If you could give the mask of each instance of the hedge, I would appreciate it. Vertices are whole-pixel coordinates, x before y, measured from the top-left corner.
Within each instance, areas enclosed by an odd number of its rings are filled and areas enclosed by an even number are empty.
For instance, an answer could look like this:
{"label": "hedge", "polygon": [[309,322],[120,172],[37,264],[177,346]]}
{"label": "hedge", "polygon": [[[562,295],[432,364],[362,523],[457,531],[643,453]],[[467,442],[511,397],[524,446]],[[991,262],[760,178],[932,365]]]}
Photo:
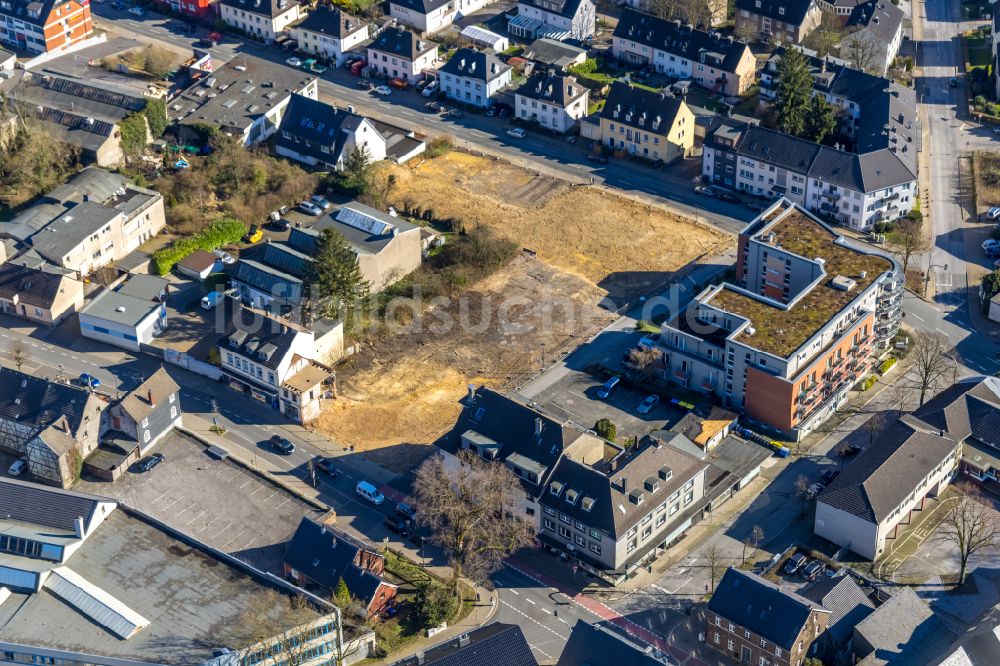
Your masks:
{"label": "hedge", "polygon": [[247,231],[246,225],[240,220],[230,217],[224,217],[214,221],[197,234],[180,239],[153,254],[153,260],[156,271],[159,275],[163,275],[171,271],[176,263],[180,261],[196,250],[212,251],[224,245],[239,241]]}
{"label": "hedge", "polygon": [[879,373],[884,375],[887,372],[897,363],[897,358],[890,358],[885,361],[879,366]]}
{"label": "hedge", "polygon": [[862,391],[867,391],[875,384],[877,380],[877,376],[873,374],[866,379],[864,381],[862,385]]}

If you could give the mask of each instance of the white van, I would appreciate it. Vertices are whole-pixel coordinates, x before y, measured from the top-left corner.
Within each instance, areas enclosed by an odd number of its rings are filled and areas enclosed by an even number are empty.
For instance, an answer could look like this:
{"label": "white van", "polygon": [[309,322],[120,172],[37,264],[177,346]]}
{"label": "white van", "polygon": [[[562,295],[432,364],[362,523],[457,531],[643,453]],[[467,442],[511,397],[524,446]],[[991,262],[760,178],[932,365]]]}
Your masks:
{"label": "white van", "polygon": [[206,310],[213,310],[224,297],[224,292],[214,291],[208,294],[201,299],[201,307]]}
{"label": "white van", "polygon": [[361,480],[356,487],[356,493],[360,496],[366,499],[376,505],[381,505],[385,500],[384,495],[371,483]]}

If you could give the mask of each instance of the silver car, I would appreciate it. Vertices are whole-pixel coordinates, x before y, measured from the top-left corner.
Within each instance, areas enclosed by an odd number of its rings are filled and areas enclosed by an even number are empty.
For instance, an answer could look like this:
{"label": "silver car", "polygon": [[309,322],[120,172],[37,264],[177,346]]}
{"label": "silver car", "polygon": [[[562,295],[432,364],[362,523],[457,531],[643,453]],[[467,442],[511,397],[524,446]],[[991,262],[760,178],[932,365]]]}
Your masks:
{"label": "silver car", "polygon": [[298,204],[298,209],[302,212],[312,216],[317,216],[321,215],[323,211],[320,207],[313,203],[309,201],[303,201]]}

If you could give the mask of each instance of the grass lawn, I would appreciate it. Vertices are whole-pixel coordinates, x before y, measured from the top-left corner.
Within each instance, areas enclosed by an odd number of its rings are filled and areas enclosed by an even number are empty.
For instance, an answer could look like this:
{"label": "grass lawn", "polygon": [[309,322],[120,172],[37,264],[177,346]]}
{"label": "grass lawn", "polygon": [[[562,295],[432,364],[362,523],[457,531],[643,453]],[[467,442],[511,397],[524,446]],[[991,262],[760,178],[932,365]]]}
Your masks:
{"label": "grass lawn", "polygon": [[748,95],[742,98],[740,102],[733,108],[733,113],[748,116],[754,116],[758,111],[760,95],[759,94],[759,90],[755,90]]}

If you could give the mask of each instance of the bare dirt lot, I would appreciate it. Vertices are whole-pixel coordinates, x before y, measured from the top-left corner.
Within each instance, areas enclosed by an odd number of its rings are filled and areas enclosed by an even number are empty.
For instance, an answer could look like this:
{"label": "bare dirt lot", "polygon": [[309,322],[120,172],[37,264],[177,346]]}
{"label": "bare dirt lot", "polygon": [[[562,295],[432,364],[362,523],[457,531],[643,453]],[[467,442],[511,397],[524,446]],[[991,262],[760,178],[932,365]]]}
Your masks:
{"label": "bare dirt lot", "polygon": [[364,341],[359,352],[337,368],[338,395],[315,425],[339,443],[353,446],[377,462],[401,474],[413,469],[431,451],[427,446],[453,425],[469,383],[502,388],[514,387],[612,321],[605,298],[647,293],[699,258],[722,252],[734,239],[666,211],[590,187],[578,187],[498,161],[454,152],[413,167],[392,167],[397,184],[390,200],[399,211],[433,210],[432,219],[457,221],[468,230],[483,224],[538,255],[523,254],[494,274],[470,287],[460,295],[423,313],[422,325],[403,332],[383,332]]}
{"label": "bare dirt lot", "polygon": [[397,208],[432,210],[434,219],[458,219],[468,228],[484,224],[536,253],[541,260],[557,268],[582,277],[616,296],[643,293],[699,257],[716,255],[734,243],[734,238],[657,207],[644,204],[597,188],[572,186],[559,179],[543,176],[505,162],[454,151],[411,168],[397,167],[397,188],[392,197]]}

